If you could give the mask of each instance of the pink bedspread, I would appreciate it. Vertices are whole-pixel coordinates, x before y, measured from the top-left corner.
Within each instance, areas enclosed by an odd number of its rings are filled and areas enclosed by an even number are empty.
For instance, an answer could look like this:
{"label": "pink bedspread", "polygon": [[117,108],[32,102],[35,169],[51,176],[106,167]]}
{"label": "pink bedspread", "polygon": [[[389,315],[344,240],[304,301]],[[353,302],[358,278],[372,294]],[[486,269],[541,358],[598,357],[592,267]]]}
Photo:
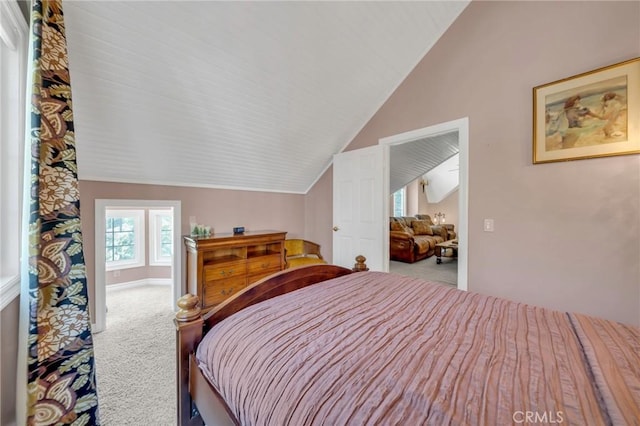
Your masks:
{"label": "pink bedspread", "polygon": [[593,374],[595,384],[606,406],[606,411],[613,425],[640,425],[640,329],[613,322],[577,314],[570,314],[579,339],[583,347],[588,364]]}
{"label": "pink bedspread", "polygon": [[252,306],[218,324],[205,337],[196,354],[201,368],[242,425],[369,424],[497,425],[534,423],[588,425],[609,424],[633,424],[640,416],[640,378],[638,354],[638,329],[485,296],[394,274],[370,272],[353,274],[322,283]]}

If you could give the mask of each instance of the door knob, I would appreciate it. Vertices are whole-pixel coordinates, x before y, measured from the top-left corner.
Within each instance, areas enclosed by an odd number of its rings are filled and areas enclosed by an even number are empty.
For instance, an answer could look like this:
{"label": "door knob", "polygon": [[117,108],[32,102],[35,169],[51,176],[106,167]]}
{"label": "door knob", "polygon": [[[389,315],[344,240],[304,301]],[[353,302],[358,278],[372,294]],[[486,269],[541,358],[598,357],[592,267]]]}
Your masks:
{"label": "door knob", "polygon": [[338,226],[334,226],[333,229],[334,232],[336,232],[340,229],[339,228]]}

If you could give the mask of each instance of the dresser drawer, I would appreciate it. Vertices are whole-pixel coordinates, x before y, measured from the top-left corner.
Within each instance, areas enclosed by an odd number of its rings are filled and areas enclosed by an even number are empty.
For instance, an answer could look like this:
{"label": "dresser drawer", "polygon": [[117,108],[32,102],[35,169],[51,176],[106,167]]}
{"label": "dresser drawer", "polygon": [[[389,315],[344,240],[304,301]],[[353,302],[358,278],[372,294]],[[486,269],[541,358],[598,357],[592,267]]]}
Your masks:
{"label": "dresser drawer", "polygon": [[248,262],[248,274],[252,275],[261,273],[275,269],[280,271],[281,265],[281,254],[274,254],[272,255],[267,255],[249,259]]}
{"label": "dresser drawer", "polygon": [[204,282],[206,283],[210,281],[229,278],[239,276],[244,276],[247,272],[245,260],[239,260],[241,261],[229,262],[213,265],[208,265],[203,267]]}
{"label": "dresser drawer", "polygon": [[211,281],[204,284],[204,306],[207,307],[219,304],[239,291],[246,287],[247,281],[246,276],[241,276],[228,279]]}
{"label": "dresser drawer", "polygon": [[240,235],[225,233],[217,234],[207,237],[184,236],[183,240],[186,253],[186,278],[188,291],[199,298],[201,308],[207,311],[226,300],[246,287],[249,282],[254,282],[283,268],[284,264],[282,257],[286,232],[280,231],[248,231]]}

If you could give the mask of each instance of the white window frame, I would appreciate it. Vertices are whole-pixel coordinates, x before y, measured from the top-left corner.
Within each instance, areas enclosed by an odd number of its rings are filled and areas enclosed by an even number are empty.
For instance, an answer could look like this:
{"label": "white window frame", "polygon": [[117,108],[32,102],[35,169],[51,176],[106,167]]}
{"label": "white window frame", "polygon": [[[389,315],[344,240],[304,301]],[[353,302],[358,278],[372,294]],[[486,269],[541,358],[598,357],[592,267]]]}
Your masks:
{"label": "white window frame", "polygon": [[[402,188],[393,193],[392,195],[393,215],[397,217],[399,217],[406,216],[407,206],[406,187],[402,187]],[[396,212],[395,205],[395,198],[397,193],[400,193],[402,198],[402,210],[401,214],[397,214]]]}
{"label": "white window frame", "polygon": [[20,294],[20,259],[22,247],[22,203],[25,130],[27,61],[28,49],[28,26],[16,1],[0,1],[0,160],[0,310],[4,308]]}
{"label": "white window frame", "polygon": [[[135,237],[135,256],[133,260],[105,261],[105,269],[109,271],[133,268],[142,267],[146,266],[145,253],[146,240],[145,239],[145,210],[140,210],[108,209],[106,212],[106,218],[134,218],[135,222],[135,229],[134,233]],[[105,253],[106,251],[106,244],[105,246]]]}
{"label": "white window frame", "polygon": [[[171,217],[171,223],[173,224],[173,210],[159,210],[149,209],[149,266],[170,266],[172,263],[174,246],[172,245],[172,254],[168,256],[162,256],[161,237],[161,217],[166,216]],[[175,232],[172,228],[172,233]],[[172,239],[172,243],[173,245],[173,237]]]}

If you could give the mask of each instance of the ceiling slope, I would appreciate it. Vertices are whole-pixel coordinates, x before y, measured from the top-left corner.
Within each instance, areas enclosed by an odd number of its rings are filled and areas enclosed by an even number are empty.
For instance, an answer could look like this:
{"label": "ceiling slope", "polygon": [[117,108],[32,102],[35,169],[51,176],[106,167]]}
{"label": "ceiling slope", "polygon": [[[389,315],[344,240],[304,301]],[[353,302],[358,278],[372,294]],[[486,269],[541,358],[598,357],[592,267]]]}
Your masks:
{"label": "ceiling slope", "polygon": [[444,162],[459,153],[459,136],[458,131],[454,131],[409,142],[391,146],[390,151],[390,194],[395,192],[416,179],[431,171]]}
{"label": "ceiling slope", "polygon": [[198,2],[66,1],[65,9],[80,179],[302,193],[307,191],[331,162],[333,154],[340,152],[355,136],[467,5],[467,1],[387,2]]}

